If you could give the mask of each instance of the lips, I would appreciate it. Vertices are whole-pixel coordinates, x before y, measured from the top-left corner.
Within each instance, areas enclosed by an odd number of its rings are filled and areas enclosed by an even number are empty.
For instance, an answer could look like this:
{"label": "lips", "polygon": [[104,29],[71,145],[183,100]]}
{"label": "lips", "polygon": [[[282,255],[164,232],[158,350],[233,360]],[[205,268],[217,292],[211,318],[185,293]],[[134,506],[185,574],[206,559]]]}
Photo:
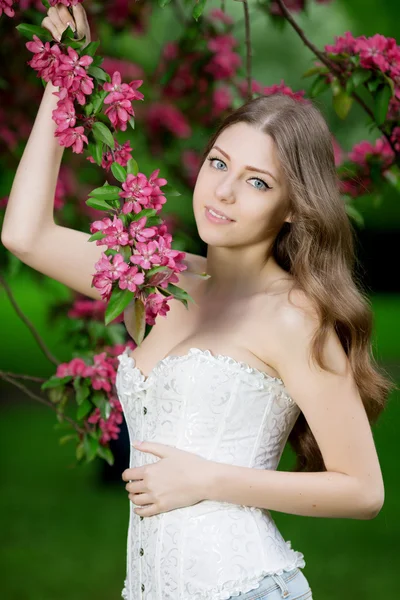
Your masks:
{"label": "lips", "polygon": [[213,207],[214,206],[207,205],[206,208],[213,210],[215,213],[221,216],[225,217],[230,220],[233,221],[228,215],[221,211]]}

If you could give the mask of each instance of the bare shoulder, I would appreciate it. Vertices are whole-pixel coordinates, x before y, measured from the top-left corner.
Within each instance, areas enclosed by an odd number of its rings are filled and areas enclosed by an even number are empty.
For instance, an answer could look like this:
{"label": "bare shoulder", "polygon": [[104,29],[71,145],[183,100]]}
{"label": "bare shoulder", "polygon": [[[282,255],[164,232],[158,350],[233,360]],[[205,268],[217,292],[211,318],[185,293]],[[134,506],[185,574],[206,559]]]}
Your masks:
{"label": "bare shoulder", "polygon": [[191,287],[199,280],[199,276],[206,272],[207,259],[203,256],[191,253],[185,252],[185,257],[184,262],[188,268],[180,273],[179,274],[179,283],[178,285],[187,291],[186,287]]}
{"label": "bare shoulder", "polygon": [[[300,371],[304,374],[306,369],[312,368],[317,370],[312,349],[313,338],[321,326],[321,320],[316,302],[303,291],[294,286],[290,291],[275,296],[272,301],[265,303],[265,309],[260,311],[261,321],[260,333],[268,331],[263,347],[265,360],[283,377],[288,378]],[[330,327],[325,338],[322,349],[322,356],[325,363],[331,368],[343,374],[348,370],[348,361],[342,345],[334,327]]]}

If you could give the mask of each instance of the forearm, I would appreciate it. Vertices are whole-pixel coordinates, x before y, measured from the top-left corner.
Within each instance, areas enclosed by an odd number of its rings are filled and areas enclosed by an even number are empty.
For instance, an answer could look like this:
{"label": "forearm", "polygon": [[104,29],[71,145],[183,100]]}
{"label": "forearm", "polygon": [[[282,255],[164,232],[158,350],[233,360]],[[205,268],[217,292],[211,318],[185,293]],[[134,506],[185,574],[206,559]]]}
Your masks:
{"label": "forearm", "polygon": [[51,94],[58,89],[48,82],[45,90],[34,124],[16,172],[6,209],[2,230],[2,241],[4,245],[22,249],[29,248],[45,225],[54,223],[53,211],[55,190],[64,148],[59,145],[58,139],[54,135],[57,126],[52,119],[52,111],[56,108],[58,97]]}
{"label": "forearm", "polygon": [[380,506],[375,502],[373,493],[368,493],[358,480],[342,473],[332,472],[299,473],[250,468],[215,462],[210,462],[209,476],[205,486],[204,494],[207,500],[222,501],[240,505],[257,507],[280,512],[305,516],[332,518],[344,518],[367,519],[373,518],[379,512]]}

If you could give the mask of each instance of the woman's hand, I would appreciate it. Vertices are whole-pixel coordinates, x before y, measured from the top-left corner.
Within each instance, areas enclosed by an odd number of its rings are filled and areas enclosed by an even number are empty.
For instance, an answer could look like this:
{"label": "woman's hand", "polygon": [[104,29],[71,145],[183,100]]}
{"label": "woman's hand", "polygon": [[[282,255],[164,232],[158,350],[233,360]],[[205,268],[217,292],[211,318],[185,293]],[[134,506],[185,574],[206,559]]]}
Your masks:
{"label": "woman's hand", "polygon": [[55,6],[49,8],[47,15],[40,24],[51,33],[57,42],[61,42],[61,36],[69,25],[76,35],[75,34],[75,39],[80,40],[86,38],[85,46],[90,43],[91,39],[90,29],[86,13],[81,3],[72,7],[72,16],[71,14],[66,6],[62,4],[58,4]]}
{"label": "woman's hand", "polygon": [[190,506],[206,499],[206,489],[209,484],[212,462],[198,455],[164,444],[143,441],[140,445],[132,444],[137,451],[148,452],[160,458],[156,463],[144,465],[140,467],[126,469],[121,476],[123,480],[129,482],[125,487],[129,494],[129,499],[139,506],[133,511],[140,516],[153,516],[157,514],[179,508]]}

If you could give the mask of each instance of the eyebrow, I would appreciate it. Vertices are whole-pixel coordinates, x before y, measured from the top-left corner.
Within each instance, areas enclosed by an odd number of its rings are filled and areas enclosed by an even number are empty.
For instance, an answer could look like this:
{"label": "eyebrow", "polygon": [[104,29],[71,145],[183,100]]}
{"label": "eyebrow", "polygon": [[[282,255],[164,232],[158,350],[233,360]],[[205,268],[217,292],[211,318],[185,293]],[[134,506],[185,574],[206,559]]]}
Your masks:
{"label": "eyebrow", "polygon": [[[276,177],[270,172],[266,170],[261,169],[251,166],[246,165],[245,167],[247,170],[264,173],[270,176],[278,183],[278,181]],[[224,156],[230,160],[230,156],[219,147],[215,145],[214,148],[220,151]]]}

